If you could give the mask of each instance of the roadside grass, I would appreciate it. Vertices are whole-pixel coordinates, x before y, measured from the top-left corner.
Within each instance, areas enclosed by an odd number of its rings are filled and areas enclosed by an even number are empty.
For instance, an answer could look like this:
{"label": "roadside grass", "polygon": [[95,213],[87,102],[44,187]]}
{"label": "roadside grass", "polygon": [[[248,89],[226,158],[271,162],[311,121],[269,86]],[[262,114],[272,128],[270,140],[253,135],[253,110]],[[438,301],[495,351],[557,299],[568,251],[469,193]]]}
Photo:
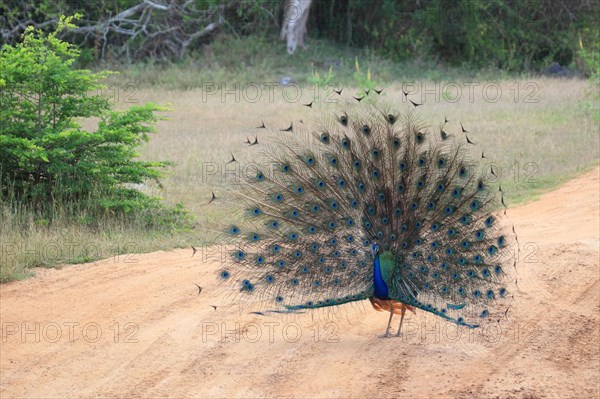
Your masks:
{"label": "roadside grass", "polygon": [[[344,99],[362,92],[357,86],[372,85],[384,89],[380,100],[409,107],[401,90],[410,88],[409,99],[425,105],[418,107],[424,121],[436,132],[446,116],[450,120],[444,129],[450,134],[461,135],[461,122],[473,143],[473,156],[479,158],[484,151],[483,172],[493,167],[503,188],[509,207],[528,201],[599,164],[598,105],[590,100],[590,82],[579,79],[557,79],[508,76],[499,71],[448,70],[438,66],[426,68],[427,60],[416,60],[410,65],[397,65],[371,55],[366,51],[340,48],[325,42],[311,42],[308,51],[282,56],[283,44],[265,40],[257,42],[243,40],[213,44],[197,57],[188,59],[177,65],[132,65],[109,82],[119,93],[111,92],[117,108],[128,107],[132,102],[170,104],[173,110],[165,114],[169,120],[159,122],[157,134],[139,150],[145,160],[171,160],[175,162],[161,188],[153,185],[139,187],[143,192],[161,197],[168,204],[182,203],[196,221],[196,228],[187,230],[147,229],[140,223],[106,219],[92,226],[86,223],[85,214],[75,219],[59,204],[55,204],[56,214],[51,223],[37,217],[35,211],[6,201],[0,201],[0,283],[30,276],[32,267],[58,267],[63,264],[87,262],[128,253],[170,249],[203,243],[205,227],[217,222],[226,223],[234,218],[209,202],[214,191],[217,195],[243,171],[246,165],[259,159],[260,146],[249,147],[243,143],[258,136],[261,146],[268,142],[267,131],[255,128],[263,122],[278,134],[293,121],[296,129],[318,118],[321,110],[327,114],[345,105],[330,87],[316,86],[331,72],[336,87],[344,87]],[[272,92],[262,89],[260,98],[250,97],[258,93],[243,89],[247,83],[276,82],[286,75],[298,84],[296,93],[273,84]],[[225,85],[229,92],[206,90],[205,82]],[[232,154],[240,162],[229,164]],[[313,109],[301,105],[313,101]],[[323,104],[328,99],[338,103]],[[97,122],[85,121],[90,127]],[[360,71],[357,75],[356,60]]]}

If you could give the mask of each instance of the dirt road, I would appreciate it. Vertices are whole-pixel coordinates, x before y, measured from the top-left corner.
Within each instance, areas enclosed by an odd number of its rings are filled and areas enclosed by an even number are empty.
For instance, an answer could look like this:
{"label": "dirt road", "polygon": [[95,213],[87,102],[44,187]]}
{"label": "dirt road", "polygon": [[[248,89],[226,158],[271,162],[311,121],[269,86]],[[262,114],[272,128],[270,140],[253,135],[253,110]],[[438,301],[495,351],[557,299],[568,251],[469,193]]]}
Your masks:
{"label": "dirt road", "polygon": [[[599,169],[543,196],[540,200],[508,211],[516,227],[522,247],[519,281],[520,292],[501,331],[463,330],[419,312],[407,320],[404,338],[380,339],[388,316],[365,307],[347,307],[330,323],[325,317],[297,316],[291,319],[244,314],[233,308],[220,306],[213,289],[216,262],[202,262],[203,252],[191,258],[191,249],[123,256],[89,264],[37,271],[36,277],[0,286],[2,338],[0,356],[0,397],[338,397],[567,397],[588,398],[600,396],[600,263]],[[203,287],[201,294],[195,284]]]}

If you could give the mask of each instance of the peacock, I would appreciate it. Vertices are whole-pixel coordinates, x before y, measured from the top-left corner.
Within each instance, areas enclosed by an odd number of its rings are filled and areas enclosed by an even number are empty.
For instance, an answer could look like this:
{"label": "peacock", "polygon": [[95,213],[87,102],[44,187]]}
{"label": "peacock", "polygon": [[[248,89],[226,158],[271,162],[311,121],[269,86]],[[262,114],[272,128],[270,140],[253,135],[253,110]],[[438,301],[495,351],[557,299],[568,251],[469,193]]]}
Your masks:
{"label": "peacock", "polygon": [[399,336],[406,311],[424,310],[463,327],[475,328],[490,322],[498,322],[505,317],[514,293],[510,269],[516,265],[515,252],[516,235],[507,222],[502,189],[483,168],[481,158],[473,155],[475,147],[461,123],[461,132],[448,133],[447,119],[436,130],[427,126],[417,112],[417,102],[400,107],[358,97],[311,123],[293,123],[286,127],[271,130],[263,123],[256,129],[269,134],[244,141],[266,162],[246,164],[240,181],[224,193],[212,193],[211,204],[225,203],[237,222],[217,227],[229,246],[216,277],[249,303],[260,304],[262,310],[256,313],[297,313],[369,299],[375,310],[390,312],[384,336],[389,336],[393,315],[400,315]]}

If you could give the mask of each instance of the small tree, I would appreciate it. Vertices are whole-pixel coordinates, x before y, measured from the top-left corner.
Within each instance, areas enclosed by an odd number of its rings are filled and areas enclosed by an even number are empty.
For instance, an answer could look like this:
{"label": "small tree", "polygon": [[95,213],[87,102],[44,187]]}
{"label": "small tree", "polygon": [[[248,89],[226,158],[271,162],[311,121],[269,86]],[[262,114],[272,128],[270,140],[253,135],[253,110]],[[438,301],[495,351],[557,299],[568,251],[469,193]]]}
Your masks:
{"label": "small tree", "polygon": [[[88,70],[73,69],[72,64],[79,54],[78,49],[56,37],[62,30],[74,27],[71,17],[62,17],[58,29],[47,35],[30,27],[23,33],[23,41],[15,46],[5,45],[0,51],[0,186],[2,196],[14,198],[22,203],[33,204],[38,210],[51,201],[70,201],[107,210],[129,212],[136,208],[156,204],[156,200],[128,187],[127,183],[141,183],[148,180],[158,181],[167,162],[149,162],[137,160],[136,147],[149,139],[149,133],[155,132],[156,112],[166,109],[153,104],[132,107],[124,112],[112,111],[109,100],[99,95],[98,89],[105,87],[99,82],[108,76],[109,72],[92,73]],[[81,118],[99,118],[98,129],[92,132],[84,131],[80,123]]]}

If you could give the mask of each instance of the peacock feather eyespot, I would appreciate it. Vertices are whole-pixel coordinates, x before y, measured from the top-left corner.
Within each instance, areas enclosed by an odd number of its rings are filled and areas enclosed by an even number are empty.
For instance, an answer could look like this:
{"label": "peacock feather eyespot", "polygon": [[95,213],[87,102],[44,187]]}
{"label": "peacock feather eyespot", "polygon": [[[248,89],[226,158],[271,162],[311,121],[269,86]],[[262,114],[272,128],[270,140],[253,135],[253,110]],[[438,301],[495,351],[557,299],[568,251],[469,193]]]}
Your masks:
{"label": "peacock feather eyespot", "polygon": [[394,216],[399,217],[402,215],[402,212],[400,208],[395,208],[394,211]]}
{"label": "peacock feather eyespot", "polygon": [[284,260],[281,260],[277,261],[276,265],[280,268],[282,268],[286,266],[286,262]]}
{"label": "peacock feather eyespot", "polygon": [[481,291],[479,290],[474,290],[473,293],[473,297],[476,298],[480,298],[481,296]]}
{"label": "peacock feather eyespot", "polygon": [[436,203],[433,201],[429,201],[427,204],[428,211],[429,210],[434,210],[436,206]]}
{"label": "peacock feather eyespot", "polygon": [[475,235],[476,239],[480,241],[484,239],[485,237],[485,231],[481,230],[479,230],[475,232]]}
{"label": "peacock feather eyespot", "polygon": [[[422,222],[420,221],[416,221],[415,223],[415,227],[416,229],[420,229],[422,226]],[[421,243],[417,244],[417,245],[421,245],[419,244]],[[417,240],[418,241],[421,239]]]}
{"label": "peacock feather eyespot", "polygon": [[371,150],[371,155],[374,159],[378,159],[380,156],[380,152],[377,148]]}
{"label": "peacock feather eyespot", "polygon": [[388,114],[386,119],[390,125],[392,125],[397,121],[397,117],[396,116],[392,114]]}
{"label": "peacock feather eyespot", "polygon": [[448,236],[453,237],[457,234],[457,230],[453,228],[450,228],[448,231]]}
{"label": "peacock feather eyespot", "polygon": [[307,166],[314,166],[316,162],[314,157],[310,155],[309,155],[304,158],[304,162],[305,162]]}
{"label": "peacock feather eyespot", "polygon": [[265,260],[264,256],[260,256],[260,255],[255,258],[255,263],[258,265],[264,264]]}
{"label": "peacock feather eyespot", "polygon": [[281,251],[281,247],[277,244],[275,244],[271,246],[271,252],[274,254],[276,254],[280,252]]}
{"label": "peacock feather eyespot", "polygon": [[327,227],[331,230],[335,229],[337,225],[336,224],[334,221],[331,221],[327,223]]}
{"label": "peacock feather eyespot", "polygon": [[447,166],[447,162],[445,158],[439,158],[437,164],[438,168],[445,168]]}
{"label": "peacock feather eyespot", "polygon": [[506,288],[500,288],[498,292],[501,297],[505,297],[507,295],[507,291]]}
{"label": "peacock feather eyespot", "polygon": [[359,202],[355,199],[351,199],[350,202],[350,207],[354,209],[355,209],[359,206]]}
{"label": "peacock feather eyespot", "polygon": [[418,209],[418,202],[414,201],[416,202],[412,202],[410,206],[411,210],[413,210],[413,211]]}
{"label": "peacock feather eyespot", "polygon": [[294,286],[298,286],[299,284],[299,280],[296,278],[295,278],[291,280],[292,285]]}
{"label": "peacock feather eyespot", "polygon": [[345,261],[340,261],[338,265],[338,268],[341,270],[345,270],[347,267],[347,262]]}
{"label": "peacock feather eyespot", "polygon": [[430,245],[432,249],[434,249],[438,248],[439,244],[437,241],[432,241]]}
{"label": "peacock feather eyespot", "polygon": [[304,274],[308,274],[309,270],[310,269],[306,266],[305,266],[301,268],[301,272]]}
{"label": "peacock feather eyespot", "polygon": [[495,266],[494,270],[495,274],[499,275],[499,274],[503,273],[501,272],[503,271],[501,266],[497,265],[498,266]]}
{"label": "peacock feather eyespot", "polygon": [[421,179],[417,181],[417,189],[422,189],[425,185],[425,184],[424,180]]}
{"label": "peacock feather eyespot", "polygon": [[340,178],[337,183],[338,183],[338,187],[343,188],[345,188],[346,184],[345,180]]}
{"label": "peacock feather eyespot", "polygon": [[338,161],[337,157],[331,156],[329,159],[329,164],[334,167],[337,167],[338,165]]}
{"label": "peacock feather eyespot", "polygon": [[504,236],[499,236],[497,240],[497,243],[500,248],[503,248],[506,244],[506,240]]}
{"label": "peacock feather eyespot", "polygon": [[229,271],[225,270],[224,270],[220,272],[220,278],[225,279],[223,280],[229,279],[230,275]]}
{"label": "peacock feather eyespot", "polygon": [[348,150],[351,148],[351,141],[346,137],[345,137],[341,139],[341,144],[343,149]]}
{"label": "peacock feather eyespot", "polygon": [[283,302],[284,298],[281,296],[276,296],[275,300],[278,304],[279,303]]}
{"label": "peacock feather eyespot", "polygon": [[343,115],[339,117],[339,122],[345,127],[349,126],[348,125],[348,117],[345,115]]}
{"label": "peacock feather eyespot", "polygon": [[299,211],[297,209],[293,209],[289,211],[288,214],[290,218],[297,218],[299,215]]}
{"label": "peacock feather eyespot", "polygon": [[445,190],[445,185],[441,183],[439,185],[438,183],[437,190],[440,192],[444,192]]}
{"label": "peacock feather eyespot", "polygon": [[361,161],[357,159],[354,159],[352,163],[354,169],[359,170],[361,167]]}
{"label": "peacock feather eyespot", "polygon": [[370,215],[374,215],[375,213],[375,207],[372,205],[368,205],[366,209],[368,214]]}
{"label": "peacock feather eyespot", "polygon": [[370,135],[371,131],[371,128],[367,125],[363,125],[360,129],[360,130],[363,134],[367,136]]}
{"label": "peacock feather eyespot", "polygon": [[381,221],[382,225],[387,225],[389,221],[389,219],[385,216],[383,217],[382,217]]}
{"label": "peacock feather eyespot", "polygon": [[464,249],[468,249],[469,248],[471,244],[470,241],[466,240],[463,240],[461,243],[461,245]]}
{"label": "peacock feather eyespot", "polygon": [[476,276],[476,272],[474,270],[470,270],[467,272],[467,276],[470,278],[475,278]]}
{"label": "peacock feather eyespot", "polygon": [[405,191],[405,185],[402,183],[398,183],[396,190],[399,193],[404,193]]}
{"label": "peacock feather eyespot", "polygon": [[296,250],[295,252],[294,250],[293,256],[297,259],[301,258],[303,254],[302,251],[298,250]]}
{"label": "peacock feather eyespot", "polygon": [[378,179],[380,176],[380,174],[378,170],[377,169],[373,169],[371,172],[371,176],[375,179]]}
{"label": "peacock feather eyespot", "polygon": [[320,141],[325,144],[330,144],[330,137],[329,133],[325,132],[323,132],[320,137]]}
{"label": "peacock feather eyespot", "polygon": [[463,215],[460,220],[463,225],[467,225],[468,224],[471,222],[471,216],[469,215]]}
{"label": "peacock feather eyespot", "polygon": [[250,210],[250,212],[253,216],[257,216],[261,215],[262,211],[261,212],[260,208],[256,207]]}
{"label": "peacock feather eyespot", "polygon": [[359,191],[359,192],[364,193],[366,190],[366,186],[363,182],[359,182],[357,183],[357,187]]}
{"label": "peacock feather eyespot", "polygon": [[346,220],[347,225],[350,226],[354,226],[355,224],[354,220],[351,218],[350,218]]}
{"label": "peacock feather eyespot", "polygon": [[472,211],[476,211],[480,209],[481,204],[479,200],[474,200],[470,203],[470,207]]}
{"label": "peacock feather eyespot", "polygon": [[[462,266],[467,265],[468,263],[467,259],[464,257],[460,257],[458,263]],[[471,276],[470,276],[468,277],[473,277]]]}
{"label": "peacock feather eyespot", "polygon": [[403,171],[407,169],[407,163],[404,161],[400,161],[399,166],[400,171]]}
{"label": "peacock feather eyespot", "polygon": [[256,175],[256,180],[260,182],[265,180],[265,175],[261,172],[259,171]]}
{"label": "peacock feather eyespot", "polygon": [[459,169],[459,176],[462,178],[466,178],[468,176],[468,172],[466,168],[463,166],[462,165]]}
{"label": "peacock feather eyespot", "polygon": [[498,248],[496,246],[492,245],[488,247],[487,251],[490,256],[491,256],[495,255],[498,251]]}
{"label": "peacock feather eyespot", "polygon": [[228,232],[229,234],[234,235],[238,235],[240,233],[240,229],[237,226],[233,225],[229,227]]}
{"label": "peacock feather eyespot", "polygon": [[393,137],[392,140],[392,144],[393,148],[397,150],[398,149],[401,147],[401,142],[399,138],[397,137]]}
{"label": "peacock feather eyespot", "polygon": [[287,173],[291,170],[289,169],[291,169],[289,164],[285,163],[283,164],[282,164],[280,169],[281,169],[282,172]]}
{"label": "peacock feather eyespot", "polygon": [[452,192],[452,197],[455,198],[460,198],[461,194],[461,189],[459,188],[455,188]]}
{"label": "peacock feather eyespot", "polygon": [[367,220],[364,220],[363,225],[366,229],[370,229],[372,227],[371,223]]}
{"label": "peacock feather eyespot", "polygon": [[486,187],[483,181],[481,180],[480,180],[477,185],[478,192],[479,191],[484,191]]}
{"label": "peacock feather eyespot", "polygon": [[315,234],[317,230],[315,226],[308,226],[307,228],[307,232],[310,234]]}
{"label": "peacock feather eyespot", "polygon": [[447,206],[444,211],[446,215],[452,215],[454,212],[455,211],[455,207],[451,205],[449,206]]}
{"label": "peacock feather eyespot", "polygon": [[418,160],[418,164],[421,168],[422,167],[426,166],[427,162],[426,158],[424,157],[420,157]]}
{"label": "peacock feather eyespot", "polygon": [[284,200],[284,196],[282,194],[278,193],[273,196],[273,201],[278,202],[282,202]]}
{"label": "peacock feather eyespot", "polygon": [[402,226],[401,224],[400,231],[405,232],[408,230],[408,226],[407,224],[403,224]]}
{"label": "peacock feather eyespot", "polygon": [[296,191],[297,194],[303,194],[304,192],[304,190],[302,186],[297,186],[295,191]]}
{"label": "peacock feather eyespot", "polygon": [[252,242],[256,242],[260,240],[260,235],[256,233],[253,233],[248,236],[248,240]]}
{"label": "peacock feather eyespot", "polygon": [[279,227],[279,222],[277,220],[273,220],[269,222],[268,225],[271,229],[278,229]]}
{"label": "peacock feather eyespot", "polygon": [[441,263],[440,267],[442,268],[440,269],[447,270],[449,266],[448,265],[447,263],[443,262],[444,263]]}
{"label": "peacock feather eyespot", "polygon": [[474,256],[473,260],[475,264],[481,264],[483,261],[483,257],[480,255],[478,254]]}
{"label": "peacock feather eyespot", "polygon": [[338,205],[337,201],[333,200],[330,200],[329,203],[330,208],[334,210],[337,210],[338,209]]}
{"label": "peacock feather eyespot", "polygon": [[425,141],[425,137],[424,133],[420,132],[417,132],[415,136],[415,137],[417,144],[421,144]]}
{"label": "peacock feather eyespot", "polygon": [[454,252],[453,248],[447,248],[445,252],[446,252],[446,255],[451,256]]}
{"label": "peacock feather eyespot", "polygon": [[490,273],[489,269],[486,268],[482,270],[481,273],[484,278],[486,278],[490,277],[491,273]]}
{"label": "peacock feather eyespot", "polygon": [[[350,243],[354,242],[354,237],[353,235],[349,235],[346,237],[346,241]],[[356,254],[356,250],[353,249],[349,252],[352,252],[350,253],[354,255]]]}
{"label": "peacock feather eyespot", "polygon": [[489,299],[489,300],[494,299],[494,291],[492,290],[488,290],[486,293],[486,298]]}
{"label": "peacock feather eyespot", "polygon": [[487,228],[488,226],[488,228],[492,226],[493,225],[495,220],[494,217],[490,216],[485,220],[485,224]]}
{"label": "peacock feather eyespot", "polygon": [[275,279],[274,278],[272,275],[267,275],[265,278],[266,282],[269,283],[273,283]]}

